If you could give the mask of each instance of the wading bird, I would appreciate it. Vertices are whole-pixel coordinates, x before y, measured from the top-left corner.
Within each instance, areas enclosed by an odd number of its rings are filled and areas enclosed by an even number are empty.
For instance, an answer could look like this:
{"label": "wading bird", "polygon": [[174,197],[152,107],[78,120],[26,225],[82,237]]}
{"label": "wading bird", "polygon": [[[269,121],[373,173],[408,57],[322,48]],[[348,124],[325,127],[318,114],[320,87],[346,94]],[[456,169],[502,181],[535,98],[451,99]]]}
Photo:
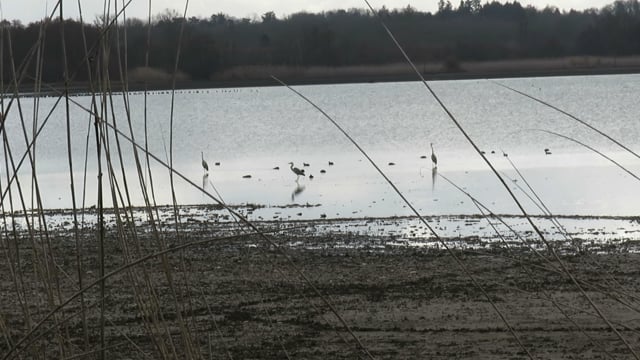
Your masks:
{"label": "wading bird", "polygon": [[298,180],[299,176],[305,176],[305,171],[293,166],[293,162],[291,162],[289,163],[291,171],[295,173],[298,176],[296,180]]}
{"label": "wading bird", "polygon": [[203,169],[204,167],[205,172],[208,172],[209,168],[207,162],[205,161],[203,156],[203,152],[201,152],[202,164]]}
{"label": "wading bird", "polygon": [[437,167],[437,158],[434,152],[433,145],[434,144],[430,143],[431,149],[432,150],[431,157],[433,167]]}

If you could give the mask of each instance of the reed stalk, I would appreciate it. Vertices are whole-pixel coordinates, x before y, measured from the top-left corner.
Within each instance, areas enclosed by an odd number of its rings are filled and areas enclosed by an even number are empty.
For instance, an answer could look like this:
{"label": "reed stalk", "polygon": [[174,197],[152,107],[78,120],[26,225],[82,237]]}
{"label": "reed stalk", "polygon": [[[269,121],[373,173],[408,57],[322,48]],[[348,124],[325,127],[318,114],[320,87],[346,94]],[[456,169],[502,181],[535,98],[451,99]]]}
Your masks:
{"label": "reed stalk", "polygon": [[[562,268],[567,276],[593,308],[601,317],[604,322],[616,335],[624,344],[635,359],[640,360],[638,355],[629,343],[613,325],[601,310],[579,284],[564,262],[560,258],[556,252],[540,230],[532,220],[510,188],[491,163],[455,117],[446,106],[424,78],[422,74],[416,67],[395,37],[378,14],[367,0],[364,0],[372,12],[379,17],[381,24],[391,39],[400,51],[407,62],[412,68],[426,88],[431,96],[443,110],[469,143],[492,171],[519,209],[535,232],[539,237]],[[511,331],[517,341],[531,359],[532,356],[525,348],[515,333]]]}

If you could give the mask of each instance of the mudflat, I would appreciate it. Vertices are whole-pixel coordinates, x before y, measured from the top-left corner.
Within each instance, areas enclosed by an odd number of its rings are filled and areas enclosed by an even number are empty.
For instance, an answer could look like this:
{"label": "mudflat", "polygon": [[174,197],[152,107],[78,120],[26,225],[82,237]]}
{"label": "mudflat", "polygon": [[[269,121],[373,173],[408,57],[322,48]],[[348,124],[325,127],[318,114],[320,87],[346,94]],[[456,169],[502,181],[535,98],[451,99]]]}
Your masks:
{"label": "mudflat", "polygon": [[[218,359],[324,359],[331,358],[426,359],[449,358],[484,359],[507,359],[528,358],[527,351],[535,358],[568,359],[632,358],[632,354],[622,339],[635,349],[640,345],[638,303],[640,255],[610,248],[606,251],[560,252],[561,265],[548,250],[534,252],[526,248],[471,249],[446,251],[442,248],[384,245],[387,238],[344,234],[303,235],[282,229],[292,224],[280,223],[280,231],[268,235],[268,239],[254,235],[238,234],[230,227],[221,232],[205,224],[184,222],[179,235],[169,229],[159,237],[152,228],[124,226],[105,232],[104,293],[100,281],[100,248],[94,231],[79,233],[80,255],[72,231],[49,231],[49,242],[42,238],[3,239],[0,279],[0,329],[4,335],[0,345],[0,354],[33,358],[99,358],[103,343],[105,358],[185,358],[189,356]],[[77,292],[79,273],[86,291],[80,297]],[[60,307],[38,326],[48,313],[74,295],[74,299]],[[77,259],[83,264],[78,273]],[[442,239],[452,243],[461,239]]]}

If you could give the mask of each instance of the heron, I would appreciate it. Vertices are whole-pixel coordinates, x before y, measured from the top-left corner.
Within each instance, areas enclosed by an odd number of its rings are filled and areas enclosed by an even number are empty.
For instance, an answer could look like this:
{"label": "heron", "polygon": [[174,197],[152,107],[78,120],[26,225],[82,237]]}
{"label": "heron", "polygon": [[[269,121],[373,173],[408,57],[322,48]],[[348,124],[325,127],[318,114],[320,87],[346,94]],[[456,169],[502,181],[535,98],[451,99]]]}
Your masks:
{"label": "heron", "polygon": [[305,171],[293,166],[293,162],[291,162],[289,163],[291,171],[295,173],[298,177],[296,180],[300,177],[298,176],[305,176]]}
{"label": "heron", "polygon": [[202,164],[203,169],[204,167],[205,172],[208,172],[209,168],[208,164],[207,163],[204,159],[203,152],[201,152]]}
{"label": "heron", "polygon": [[433,162],[433,167],[437,167],[437,158],[434,152],[433,145],[433,143],[430,143],[431,149],[432,151],[431,156],[432,164]]}

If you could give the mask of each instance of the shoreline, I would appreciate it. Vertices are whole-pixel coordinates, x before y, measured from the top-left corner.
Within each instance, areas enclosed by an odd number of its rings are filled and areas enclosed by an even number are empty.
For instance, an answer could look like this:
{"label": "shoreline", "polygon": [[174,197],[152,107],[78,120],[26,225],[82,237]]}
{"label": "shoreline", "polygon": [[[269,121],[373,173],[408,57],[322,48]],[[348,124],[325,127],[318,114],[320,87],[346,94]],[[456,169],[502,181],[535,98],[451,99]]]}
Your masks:
{"label": "shoreline", "polygon": [[[282,86],[269,76],[273,74],[288,85],[322,85],[356,83],[375,83],[421,81],[407,64],[389,64],[385,65],[354,67],[339,67],[333,68],[323,67],[309,68],[265,67],[261,66],[233,69],[217,75],[210,80],[176,80],[175,90],[187,90]],[[574,58],[545,59],[535,60],[515,60],[469,63],[463,63],[457,71],[444,71],[438,64],[423,64],[419,67],[423,76],[426,81],[438,81],[537,77],[640,74],[640,57],[630,57],[623,60],[617,60],[613,58],[601,58],[582,60],[577,65]],[[131,76],[125,89],[129,91],[164,91],[172,89],[172,77],[166,73],[163,79],[137,79]],[[86,94],[90,91],[87,83],[76,83],[68,90],[73,94]],[[61,82],[49,85],[53,89],[41,91],[41,94],[50,95],[61,93],[64,86]],[[28,96],[33,94],[32,83],[21,85],[21,94]],[[123,82],[111,81],[111,90],[118,92],[124,89]]]}
{"label": "shoreline", "polygon": [[[471,215],[422,215],[432,229],[436,229],[434,234],[415,216],[320,218],[299,218],[295,215],[300,209],[290,208],[291,212],[278,212],[259,213],[260,207],[232,206],[234,210],[241,214],[262,233],[277,233],[291,238],[304,239],[312,237],[330,237],[346,248],[357,249],[364,244],[352,241],[345,243],[336,239],[355,236],[369,239],[367,246],[378,249],[403,247],[417,249],[440,249],[437,237],[444,239],[455,249],[496,249],[506,245],[512,249],[526,251],[529,245],[523,241],[538,243],[537,239],[523,215],[506,214],[485,217],[479,214]],[[574,245],[591,252],[609,252],[615,249],[624,253],[640,253],[640,219],[636,216],[555,216],[571,239],[551,224],[548,216],[530,215],[531,218],[554,247],[566,254],[572,254]],[[126,218],[135,223],[136,231],[147,233],[156,230],[171,233],[177,229],[181,232],[196,233],[214,227],[218,236],[234,234],[238,231],[253,233],[251,229],[236,222],[226,210],[214,206],[179,206],[179,221],[176,225],[172,206],[154,208],[154,222],[151,222],[144,208],[120,209],[117,216],[112,209],[104,209],[104,230],[110,232],[118,230],[119,219]],[[43,211],[47,231],[66,240],[74,231],[75,218],[71,209],[53,210]],[[79,232],[95,232],[98,227],[98,213],[94,208],[78,214]],[[27,238],[29,226],[21,214],[13,217],[7,227],[15,226],[14,231]],[[32,230],[36,232],[44,230],[34,225]],[[302,245],[289,245],[299,250]],[[501,235],[496,234],[496,229],[500,229]]]}

